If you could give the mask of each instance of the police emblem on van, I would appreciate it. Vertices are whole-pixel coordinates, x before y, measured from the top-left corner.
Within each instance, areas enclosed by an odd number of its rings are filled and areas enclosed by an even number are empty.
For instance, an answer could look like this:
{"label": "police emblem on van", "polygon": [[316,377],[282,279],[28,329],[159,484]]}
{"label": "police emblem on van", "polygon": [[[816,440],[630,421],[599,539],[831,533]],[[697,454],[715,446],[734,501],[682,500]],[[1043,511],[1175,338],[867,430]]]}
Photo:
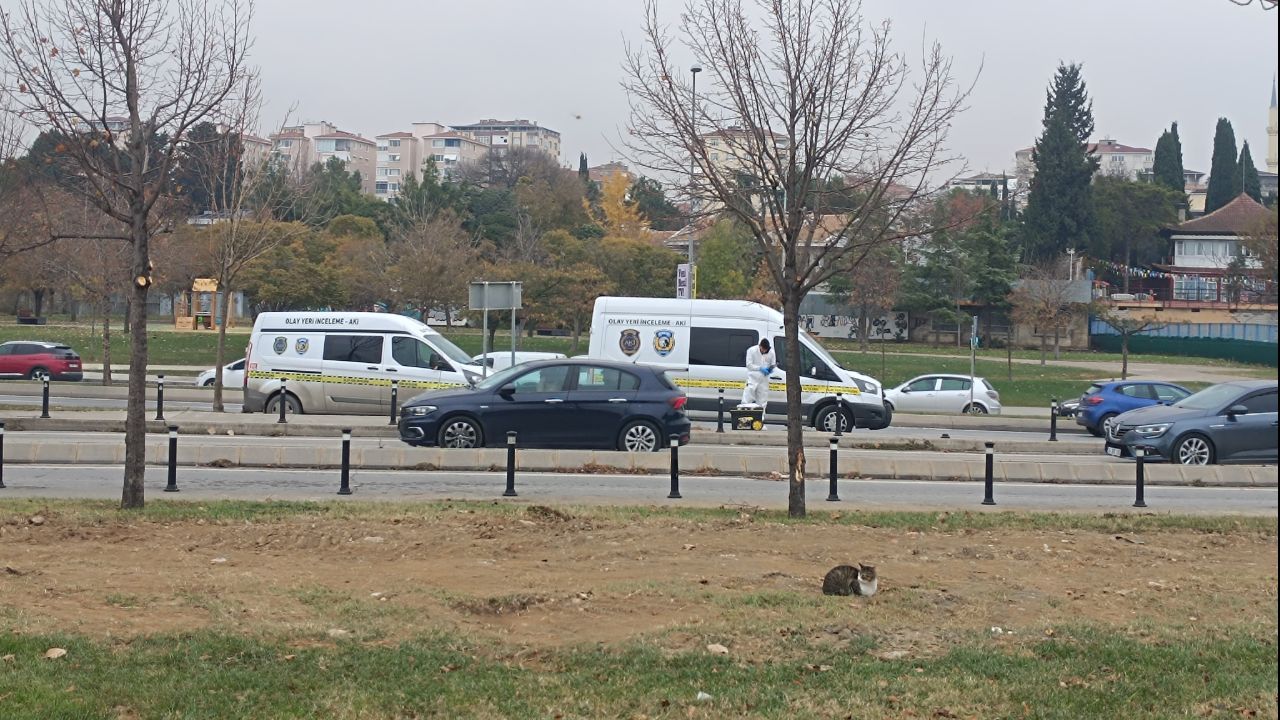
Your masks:
{"label": "police emblem on van", "polygon": [[632,329],[626,329],[622,331],[619,340],[619,346],[624,355],[629,357],[634,355],[639,352],[641,345],[640,334],[638,330]]}
{"label": "police emblem on van", "polygon": [[284,337],[276,337],[273,342],[273,349],[276,354],[281,355],[287,350],[287,339]]}
{"label": "police emblem on van", "polygon": [[309,338],[298,338],[295,343],[295,352],[300,355],[305,355],[309,348]]}
{"label": "police emblem on van", "polygon": [[653,342],[654,349],[660,357],[665,357],[673,351],[676,343],[673,331],[666,329],[655,331],[655,336]]}

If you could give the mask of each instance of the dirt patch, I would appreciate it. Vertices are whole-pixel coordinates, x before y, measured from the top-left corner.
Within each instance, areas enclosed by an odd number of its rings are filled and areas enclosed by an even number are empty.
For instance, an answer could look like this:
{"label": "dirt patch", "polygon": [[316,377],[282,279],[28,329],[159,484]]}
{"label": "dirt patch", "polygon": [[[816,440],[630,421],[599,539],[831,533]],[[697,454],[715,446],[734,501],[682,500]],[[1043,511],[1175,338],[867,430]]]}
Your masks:
{"label": "dirt patch", "polygon": [[[301,517],[275,521],[75,522],[52,513],[41,522],[0,525],[0,589],[6,626],[19,632],[70,632],[115,638],[213,627],[243,631],[314,632],[320,643],[345,634],[386,641],[441,629],[523,646],[552,647],[662,637],[665,648],[700,648],[717,641],[741,657],[767,652],[737,628],[765,626],[834,646],[867,647],[869,637],[886,658],[933,656],[958,632],[1042,635],[1060,624],[1098,624],[1129,633],[1145,623],[1276,626],[1277,545],[1275,536],[1166,531],[1138,535],[1070,530],[963,530],[918,532],[850,525],[793,524],[762,520],[748,512],[712,520],[656,515],[624,520],[604,512],[534,506],[510,514],[459,507],[429,516],[342,520]],[[821,592],[822,575],[834,565],[858,562],[877,565],[880,591],[871,598],[824,597]]]}

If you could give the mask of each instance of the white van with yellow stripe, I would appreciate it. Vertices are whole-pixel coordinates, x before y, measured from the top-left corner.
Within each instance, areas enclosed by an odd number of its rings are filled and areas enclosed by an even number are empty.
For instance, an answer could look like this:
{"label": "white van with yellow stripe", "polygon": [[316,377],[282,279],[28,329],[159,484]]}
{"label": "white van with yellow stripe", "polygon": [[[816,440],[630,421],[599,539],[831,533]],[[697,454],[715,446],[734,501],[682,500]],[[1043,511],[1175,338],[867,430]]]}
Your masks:
{"label": "white van with yellow stripe", "polygon": [[[667,367],[672,381],[687,392],[689,410],[715,411],[723,388],[726,409],[739,404],[746,380],[745,358],[747,350],[764,338],[770,339],[779,365],[771,377],[768,414],[785,415],[785,348],[782,312],[760,304],[746,301],[649,298],[602,297],[595,301],[588,356]],[[851,414],[857,426],[880,430],[891,423],[891,413],[884,403],[879,381],[844,368],[813,338],[801,330],[802,401],[808,422],[816,428],[832,432],[838,422],[848,430]],[[838,413],[837,393],[846,408]]]}
{"label": "white van with yellow stripe", "polygon": [[467,354],[426,324],[397,314],[357,312],[267,312],[257,316],[245,357],[244,412],[278,412],[282,401],[288,412],[334,414],[390,414],[392,381],[397,381],[400,404],[426,390],[465,386],[484,372]]}

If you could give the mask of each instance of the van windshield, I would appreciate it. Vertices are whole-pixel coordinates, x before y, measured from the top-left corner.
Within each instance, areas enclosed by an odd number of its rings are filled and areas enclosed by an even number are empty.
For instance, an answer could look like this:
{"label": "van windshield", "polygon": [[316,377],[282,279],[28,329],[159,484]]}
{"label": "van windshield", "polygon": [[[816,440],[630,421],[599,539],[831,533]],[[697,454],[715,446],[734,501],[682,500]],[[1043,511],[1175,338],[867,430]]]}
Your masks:
{"label": "van windshield", "polygon": [[822,359],[831,367],[845,369],[826,349],[821,343],[807,332],[800,330],[800,337],[803,342],[807,342],[811,350]]}
{"label": "van windshield", "polygon": [[450,360],[457,364],[466,365],[471,365],[476,363],[471,357],[442,335],[435,333],[428,334],[424,333],[423,337],[427,342],[435,347]]}

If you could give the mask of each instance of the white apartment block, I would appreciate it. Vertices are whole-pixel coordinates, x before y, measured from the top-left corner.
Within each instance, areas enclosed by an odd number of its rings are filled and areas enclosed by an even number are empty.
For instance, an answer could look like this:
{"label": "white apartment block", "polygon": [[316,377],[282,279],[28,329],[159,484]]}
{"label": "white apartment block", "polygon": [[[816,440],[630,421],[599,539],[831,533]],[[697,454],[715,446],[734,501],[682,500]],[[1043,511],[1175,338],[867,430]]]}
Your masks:
{"label": "white apartment block", "polygon": [[362,192],[374,193],[376,172],[377,144],[373,141],[356,134],[340,130],[329,122],[316,122],[283,128],[280,132],[272,135],[273,153],[296,172],[302,172],[317,163],[325,165],[331,157],[340,160],[349,172],[359,172]]}
{"label": "white apartment block", "polygon": [[485,119],[476,123],[465,125],[454,125],[451,129],[488,147],[493,151],[503,153],[507,147],[520,147],[533,148],[546,153],[559,162],[561,149],[560,133],[548,128],[540,126],[536,122],[522,119],[507,121],[495,119]]}
{"label": "white apartment block", "polygon": [[421,179],[425,162],[432,161],[441,177],[448,178],[455,174],[462,165],[483,161],[490,147],[439,123],[423,122],[412,124],[412,130],[389,133],[377,136],[377,161],[375,195],[386,201],[396,197],[405,178],[412,174],[417,179]]}
{"label": "white apartment block", "polygon": [[[1154,163],[1154,154],[1151,149],[1120,144],[1111,138],[1104,138],[1088,146],[1089,154],[1100,161],[1097,174],[1131,180],[1136,180],[1152,171]],[[1032,158],[1033,148],[1028,147],[1015,151],[1016,174],[1021,184],[1028,185],[1035,172],[1035,168]]]}

